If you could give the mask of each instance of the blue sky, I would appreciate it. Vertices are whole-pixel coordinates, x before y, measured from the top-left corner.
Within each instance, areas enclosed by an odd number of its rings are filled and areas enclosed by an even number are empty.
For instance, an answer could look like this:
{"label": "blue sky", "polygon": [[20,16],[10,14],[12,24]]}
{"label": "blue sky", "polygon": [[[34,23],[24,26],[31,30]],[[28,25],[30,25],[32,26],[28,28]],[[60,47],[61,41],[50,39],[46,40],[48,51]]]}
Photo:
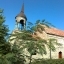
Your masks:
{"label": "blue sky", "polygon": [[[55,27],[56,25],[56,28],[63,30],[64,30],[64,0],[24,0],[25,11],[25,15],[27,16],[28,21],[33,22],[31,23],[35,23],[37,19],[38,20],[39,18],[39,20],[43,20],[44,19],[49,22],[53,24]],[[0,0],[0,8],[4,9],[4,15],[6,18],[6,24],[10,27],[8,28],[12,31],[14,29],[15,25],[15,17],[21,10],[23,2],[23,0]]]}

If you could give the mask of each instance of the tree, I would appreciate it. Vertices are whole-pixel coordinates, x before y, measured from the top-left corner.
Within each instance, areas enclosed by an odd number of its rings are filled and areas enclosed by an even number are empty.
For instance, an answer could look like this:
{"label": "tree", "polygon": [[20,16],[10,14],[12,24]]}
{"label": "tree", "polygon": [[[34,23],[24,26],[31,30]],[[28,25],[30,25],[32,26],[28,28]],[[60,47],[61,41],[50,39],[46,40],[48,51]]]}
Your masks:
{"label": "tree", "polygon": [[58,43],[56,39],[51,38],[49,39],[48,40],[48,44],[50,52],[50,59],[52,59],[51,53],[52,51],[56,51],[56,49],[54,45],[55,44],[57,46],[61,46],[63,44]]}
{"label": "tree", "polygon": [[[46,27],[47,28],[56,27],[47,21],[43,20],[42,21],[38,20],[37,20],[34,27],[33,25],[31,28],[29,27],[30,30],[34,32],[38,31],[38,32],[42,33],[43,30],[44,32]],[[57,42],[57,40],[53,38],[51,38],[46,41],[48,41],[47,44],[48,42],[48,47],[50,51],[50,60],[51,58],[51,51],[55,51],[56,49],[54,45],[61,46],[61,44]],[[31,22],[30,25],[32,25]]]}
{"label": "tree", "polygon": [[35,32],[33,31],[39,31],[41,34],[43,30],[44,31],[46,26],[47,28],[56,27],[47,21],[45,20],[39,21],[41,20],[37,20],[34,26],[30,21],[28,27],[31,31]]}
{"label": "tree", "polygon": [[9,31],[7,25],[3,24],[5,23],[5,19],[3,15],[3,10],[0,9],[0,53],[5,54],[8,52],[9,52],[9,44],[7,43],[8,31]]}
{"label": "tree", "polygon": [[[23,50],[26,49],[29,53],[30,56],[29,56],[29,59],[30,61],[29,64],[31,64],[31,61],[32,61],[32,55],[37,54],[37,53],[42,55],[48,53],[46,52],[46,46],[50,48],[50,40],[49,43],[45,40],[38,37],[35,37],[33,36],[33,33],[35,33],[36,31],[39,31],[41,34],[43,30],[46,30],[44,29],[45,27],[44,25],[46,25],[48,28],[51,27],[48,24],[45,24],[46,22],[44,20],[41,23],[39,19],[34,26],[30,21],[28,26],[28,29],[23,31],[18,31],[18,32],[16,32],[10,36],[13,37],[14,36],[15,38],[13,38],[11,40],[16,40],[17,45],[18,43],[21,43],[21,45],[20,46],[22,46]],[[51,44],[51,46],[52,47],[51,50],[53,51],[53,50],[55,50],[54,44]],[[45,23],[44,23],[45,22]],[[26,56],[26,55],[25,55]]]}
{"label": "tree", "polygon": [[22,51],[23,53],[22,48],[21,49],[19,43],[17,46],[16,42],[12,45],[14,46],[10,46],[12,47],[11,50],[12,55],[13,55],[10,59],[10,60],[12,63],[13,64],[24,64],[25,61],[24,56],[22,53]]}
{"label": "tree", "polygon": [[7,26],[6,24],[5,26],[5,17],[3,15],[3,11],[4,10],[0,9],[0,64],[22,64],[20,63],[24,64],[24,60],[25,62],[23,55],[22,56],[20,51],[22,51],[19,47],[18,49],[19,45],[14,44],[11,48],[11,45],[8,40],[9,34],[8,35],[9,30]]}
{"label": "tree", "polygon": [[[28,57],[30,61],[29,64],[31,64],[32,59],[32,55],[37,54],[37,53],[42,55],[45,54],[46,54],[46,49],[45,45],[47,44],[47,41],[43,39],[43,40],[37,37],[38,38],[33,38],[32,33],[30,31],[26,30],[19,32],[14,32],[16,33],[11,35],[16,37],[12,39],[9,40],[11,41],[15,39],[16,42],[14,43],[19,44],[20,42],[20,46],[18,47],[20,47],[24,50],[25,48],[27,52],[28,50],[29,54],[27,56],[26,54],[24,55]],[[22,52],[22,54],[23,54],[23,53]]]}
{"label": "tree", "polygon": [[[4,10],[0,9],[0,63],[3,64],[5,63],[6,60],[7,62],[6,58],[4,58],[6,54],[10,52],[10,44],[7,42],[8,32],[9,31],[7,25],[3,24],[5,23],[5,17],[3,15],[3,11]],[[5,60],[4,61],[4,62],[1,61]]]}

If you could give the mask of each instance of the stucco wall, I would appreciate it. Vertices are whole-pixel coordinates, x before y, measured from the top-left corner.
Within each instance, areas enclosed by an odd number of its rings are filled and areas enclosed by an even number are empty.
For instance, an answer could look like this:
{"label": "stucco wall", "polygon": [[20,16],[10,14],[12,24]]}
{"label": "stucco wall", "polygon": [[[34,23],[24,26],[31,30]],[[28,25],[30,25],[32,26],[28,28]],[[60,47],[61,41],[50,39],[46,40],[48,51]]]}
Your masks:
{"label": "stucco wall", "polygon": [[[51,56],[54,60],[55,59],[59,58],[59,53],[61,50],[62,54],[62,58],[64,58],[64,37],[62,37],[54,35],[47,34],[44,30],[42,33],[36,32],[37,34],[36,35],[41,38],[43,39],[47,39],[46,40],[51,38],[56,39],[58,43],[62,44],[62,46],[54,46],[56,47],[56,51],[54,53],[52,50],[51,55]],[[47,54],[42,56],[42,58],[50,58],[50,51],[46,46]],[[41,57],[39,55],[35,55],[37,56],[33,56],[35,57],[38,56],[36,57]]]}
{"label": "stucco wall", "polygon": [[[58,54],[61,50],[63,59],[64,57],[64,37],[62,37],[54,35],[47,34],[44,30],[42,33],[36,32],[36,35],[34,36],[37,36],[43,39],[47,39],[46,40],[50,38],[58,39],[57,40],[57,42],[62,44],[62,46],[56,46],[56,51],[54,53],[52,50],[51,54],[52,58],[58,59],[56,58],[58,58]],[[47,54],[42,56],[38,54],[32,56],[32,58],[38,59],[39,58],[50,58],[50,51],[46,46]],[[25,53],[28,54],[28,53],[25,49]],[[13,43],[15,41],[10,42]],[[15,37],[10,37],[13,38]]]}
{"label": "stucco wall", "polygon": [[64,37],[62,37],[54,35],[48,35],[50,34],[46,35],[49,37],[47,38],[52,38],[57,39],[57,42],[63,45],[59,46],[56,46],[56,51],[54,52],[52,52],[52,58],[59,58],[59,53],[61,50],[62,54],[62,58],[64,58]]}

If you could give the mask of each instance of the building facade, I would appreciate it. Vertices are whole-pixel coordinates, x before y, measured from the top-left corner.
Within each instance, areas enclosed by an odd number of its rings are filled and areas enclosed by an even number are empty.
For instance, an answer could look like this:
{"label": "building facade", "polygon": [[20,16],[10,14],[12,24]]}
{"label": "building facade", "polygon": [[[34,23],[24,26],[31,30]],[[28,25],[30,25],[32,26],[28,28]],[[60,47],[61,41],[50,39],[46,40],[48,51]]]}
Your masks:
{"label": "building facade", "polygon": [[[57,40],[57,42],[62,44],[62,46],[56,46],[56,51],[55,52],[51,51],[51,58],[55,59],[60,58],[64,58],[64,31],[54,28],[48,28],[46,26],[44,31],[41,32],[43,33],[36,32],[36,36],[40,37],[40,38],[48,40],[47,39],[53,38]],[[22,9],[20,13],[15,17],[16,23],[15,27],[16,26],[14,31],[13,29],[13,33],[15,30],[19,31],[17,30],[22,30],[26,29],[26,24],[27,18],[25,14],[24,13],[24,4],[22,5]],[[37,59],[40,58],[50,58],[50,51],[49,48],[48,50],[46,46],[47,54],[42,56],[38,54],[32,56],[32,57]],[[25,53],[28,54],[28,52]],[[13,40],[13,42],[14,42],[14,41]]]}
{"label": "building facade", "polygon": [[[58,44],[59,43],[62,45],[60,46],[54,46],[56,47],[56,51],[55,52],[51,51],[51,58],[53,59],[64,58],[64,31],[54,28],[46,28],[46,26],[44,31],[41,32],[43,33],[36,32],[36,36],[40,37],[40,38],[48,40],[49,39],[56,39]],[[50,58],[50,51],[51,50],[47,49],[47,55],[43,55],[43,58]]]}

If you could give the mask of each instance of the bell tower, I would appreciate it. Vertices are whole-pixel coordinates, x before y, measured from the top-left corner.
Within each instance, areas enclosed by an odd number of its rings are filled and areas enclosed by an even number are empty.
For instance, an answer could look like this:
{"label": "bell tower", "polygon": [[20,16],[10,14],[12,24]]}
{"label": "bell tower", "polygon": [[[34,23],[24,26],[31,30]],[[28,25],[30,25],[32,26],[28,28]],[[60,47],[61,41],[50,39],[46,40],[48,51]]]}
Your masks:
{"label": "bell tower", "polygon": [[14,28],[17,28],[19,30],[25,30],[26,28],[26,24],[27,18],[25,14],[24,13],[24,3],[23,3],[21,11],[15,18],[16,22],[16,27]]}

